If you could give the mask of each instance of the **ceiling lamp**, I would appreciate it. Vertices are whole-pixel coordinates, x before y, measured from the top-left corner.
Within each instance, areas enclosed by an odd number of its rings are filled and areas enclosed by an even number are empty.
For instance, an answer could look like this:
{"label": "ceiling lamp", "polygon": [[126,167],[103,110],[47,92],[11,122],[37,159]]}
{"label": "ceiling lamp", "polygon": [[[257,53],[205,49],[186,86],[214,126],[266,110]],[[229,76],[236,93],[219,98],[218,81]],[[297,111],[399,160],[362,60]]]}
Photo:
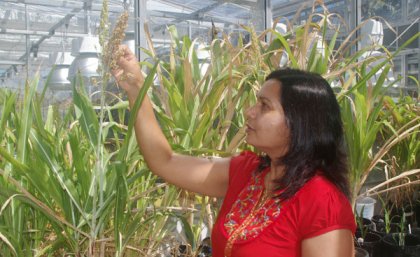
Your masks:
{"label": "ceiling lamp", "polygon": [[70,90],[71,83],[68,79],[69,68],[74,59],[69,52],[61,52],[57,53],[50,54],[49,60],[51,65],[54,65],[49,75],[48,86],[53,90]]}
{"label": "ceiling lamp", "polygon": [[201,42],[201,43],[198,44],[196,52],[197,58],[199,59],[200,67],[200,73],[202,77],[204,77],[210,65],[211,53],[209,47],[205,44]]}
{"label": "ceiling lamp", "polygon": [[211,55],[209,48],[206,44],[203,43],[199,43],[197,47],[197,52],[196,50],[197,58],[200,60],[206,60],[210,59]]}
{"label": "ceiling lamp", "polygon": [[[275,29],[280,35],[285,36],[288,32],[287,25],[283,23],[277,23]],[[286,67],[288,63],[289,57],[288,53],[285,51],[283,51],[279,63],[279,67],[284,68],[282,67]]]}
{"label": "ceiling lamp", "polygon": [[361,41],[360,43],[362,47],[372,46],[375,50],[378,50],[383,43],[383,39],[384,35],[383,26],[382,22],[379,21],[374,19],[368,19],[368,20],[364,22],[364,24],[361,29]]}
{"label": "ceiling lamp", "polygon": [[98,37],[90,36],[91,35],[81,38],[77,38],[72,41],[72,55],[76,57],[69,68],[68,79],[73,80],[76,76],[79,71],[84,81],[90,85],[92,78],[97,78],[100,76],[98,72],[98,68],[100,63],[99,58],[99,54],[101,50]]}

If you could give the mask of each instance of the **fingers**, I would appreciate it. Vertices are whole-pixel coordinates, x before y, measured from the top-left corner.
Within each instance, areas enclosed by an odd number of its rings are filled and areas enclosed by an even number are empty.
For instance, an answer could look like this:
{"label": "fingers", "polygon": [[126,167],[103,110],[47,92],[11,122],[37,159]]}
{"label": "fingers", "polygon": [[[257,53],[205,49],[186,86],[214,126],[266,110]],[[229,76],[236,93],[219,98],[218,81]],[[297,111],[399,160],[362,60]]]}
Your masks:
{"label": "fingers", "polygon": [[117,51],[115,51],[113,58],[114,58],[117,65],[115,65],[111,71],[111,73],[115,76],[120,73],[122,73],[127,70],[132,69],[133,63],[132,64],[133,61],[137,62],[135,56],[128,47],[128,46],[124,45],[120,45]]}
{"label": "fingers", "polygon": [[112,74],[115,78],[117,82],[121,79],[120,78],[124,72],[124,71],[120,69],[116,69],[111,71]]}
{"label": "fingers", "polygon": [[117,63],[121,68],[125,70],[133,65],[133,62],[137,63],[137,59],[136,57],[129,48],[128,46],[124,45],[120,45],[119,50],[121,54],[122,52],[121,56],[115,56],[118,58]]}
{"label": "fingers", "polygon": [[135,55],[127,45],[120,45],[120,49],[121,49],[125,58],[135,58]]}
{"label": "fingers", "polygon": [[129,47],[125,45],[120,45],[114,56],[116,64],[114,69],[111,70],[111,72],[119,86],[121,86],[124,90],[128,92],[132,88],[136,88],[139,86],[141,86],[144,81],[144,79],[137,59],[133,52],[129,48]]}
{"label": "fingers", "polygon": [[119,45],[117,49],[114,51],[113,51],[111,59],[112,59],[110,67],[113,69],[116,69],[121,68],[122,63],[123,64],[125,65],[125,62],[132,59],[134,55],[127,46],[123,45]]}

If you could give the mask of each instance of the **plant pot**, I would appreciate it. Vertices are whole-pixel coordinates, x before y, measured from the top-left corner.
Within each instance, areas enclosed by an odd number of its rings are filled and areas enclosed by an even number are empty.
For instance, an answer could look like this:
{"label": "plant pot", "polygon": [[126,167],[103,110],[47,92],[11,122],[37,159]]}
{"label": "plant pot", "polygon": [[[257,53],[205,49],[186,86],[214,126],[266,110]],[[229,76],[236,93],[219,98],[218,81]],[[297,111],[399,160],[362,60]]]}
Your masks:
{"label": "plant pot", "polygon": [[199,252],[197,256],[198,257],[208,257],[212,256],[212,250],[210,246],[203,246]]}
{"label": "plant pot", "polygon": [[381,235],[371,231],[368,231],[364,236],[362,239],[362,235],[360,231],[356,231],[356,235],[357,241],[355,244],[356,247],[358,247],[362,248],[368,252],[370,257],[381,257],[380,253],[380,249]]}
{"label": "plant pot", "polygon": [[355,257],[369,257],[369,253],[365,250],[364,249],[359,247],[355,247]]}
{"label": "plant pot", "polygon": [[199,247],[198,248],[197,253],[197,257],[211,257],[212,255],[211,241],[209,237],[208,237],[204,239],[203,239]]}
{"label": "plant pot", "polygon": [[415,219],[416,217],[417,226],[420,227],[420,201],[417,201],[415,207]]}
{"label": "plant pot", "polygon": [[374,208],[376,201],[376,200],[370,197],[363,197],[365,198],[359,199],[356,203],[356,212],[357,216],[369,219],[373,218],[372,217],[374,212]]}
{"label": "plant pot", "polygon": [[176,257],[185,257],[192,256],[192,253],[191,246],[189,245],[180,244],[172,249],[172,251],[171,256]]}
{"label": "plant pot", "polygon": [[416,228],[412,228],[411,230],[411,234],[412,234],[420,238],[420,228],[418,227]]}
{"label": "plant pot", "polygon": [[383,249],[382,256],[385,257],[416,257],[420,256],[420,238],[414,235],[410,234],[403,234],[404,238],[405,245],[400,247],[399,242],[399,233],[393,233],[385,236],[382,241],[382,245]]}

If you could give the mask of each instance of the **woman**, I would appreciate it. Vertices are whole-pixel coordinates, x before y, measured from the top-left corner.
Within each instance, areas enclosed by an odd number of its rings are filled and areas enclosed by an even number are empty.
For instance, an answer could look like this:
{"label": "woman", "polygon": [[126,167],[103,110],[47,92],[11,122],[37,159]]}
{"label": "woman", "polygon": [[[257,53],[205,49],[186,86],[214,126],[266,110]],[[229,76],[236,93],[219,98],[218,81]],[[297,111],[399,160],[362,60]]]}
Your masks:
{"label": "woman", "polygon": [[[258,102],[246,111],[246,141],[266,154],[259,156],[249,151],[235,157],[216,159],[210,159],[187,156],[174,153],[162,132],[154,115],[151,103],[146,96],[136,119],[135,130],[138,144],[150,169],[170,183],[185,189],[205,195],[225,198],[212,233],[212,248],[214,257],[229,256],[246,257],[250,256],[281,257],[350,257],[354,256],[353,247],[353,236],[355,229],[355,223],[349,200],[349,192],[347,180],[346,157],[343,151],[343,138],[339,107],[328,83],[318,75],[296,70],[278,70],[269,75],[257,96]],[[118,83],[126,92],[132,107],[144,80],[139,68],[137,60],[127,47],[122,46],[123,55],[117,62],[120,67],[112,72]]]}

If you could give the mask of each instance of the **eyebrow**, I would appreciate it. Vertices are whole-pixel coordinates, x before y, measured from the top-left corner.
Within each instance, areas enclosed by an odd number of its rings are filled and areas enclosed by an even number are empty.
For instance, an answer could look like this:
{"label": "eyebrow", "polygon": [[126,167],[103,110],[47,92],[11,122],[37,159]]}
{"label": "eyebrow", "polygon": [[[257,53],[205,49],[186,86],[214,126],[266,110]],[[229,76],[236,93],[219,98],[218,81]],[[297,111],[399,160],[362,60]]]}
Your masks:
{"label": "eyebrow", "polygon": [[256,96],[259,100],[263,100],[271,102],[272,101],[268,98],[264,96],[259,95]]}

